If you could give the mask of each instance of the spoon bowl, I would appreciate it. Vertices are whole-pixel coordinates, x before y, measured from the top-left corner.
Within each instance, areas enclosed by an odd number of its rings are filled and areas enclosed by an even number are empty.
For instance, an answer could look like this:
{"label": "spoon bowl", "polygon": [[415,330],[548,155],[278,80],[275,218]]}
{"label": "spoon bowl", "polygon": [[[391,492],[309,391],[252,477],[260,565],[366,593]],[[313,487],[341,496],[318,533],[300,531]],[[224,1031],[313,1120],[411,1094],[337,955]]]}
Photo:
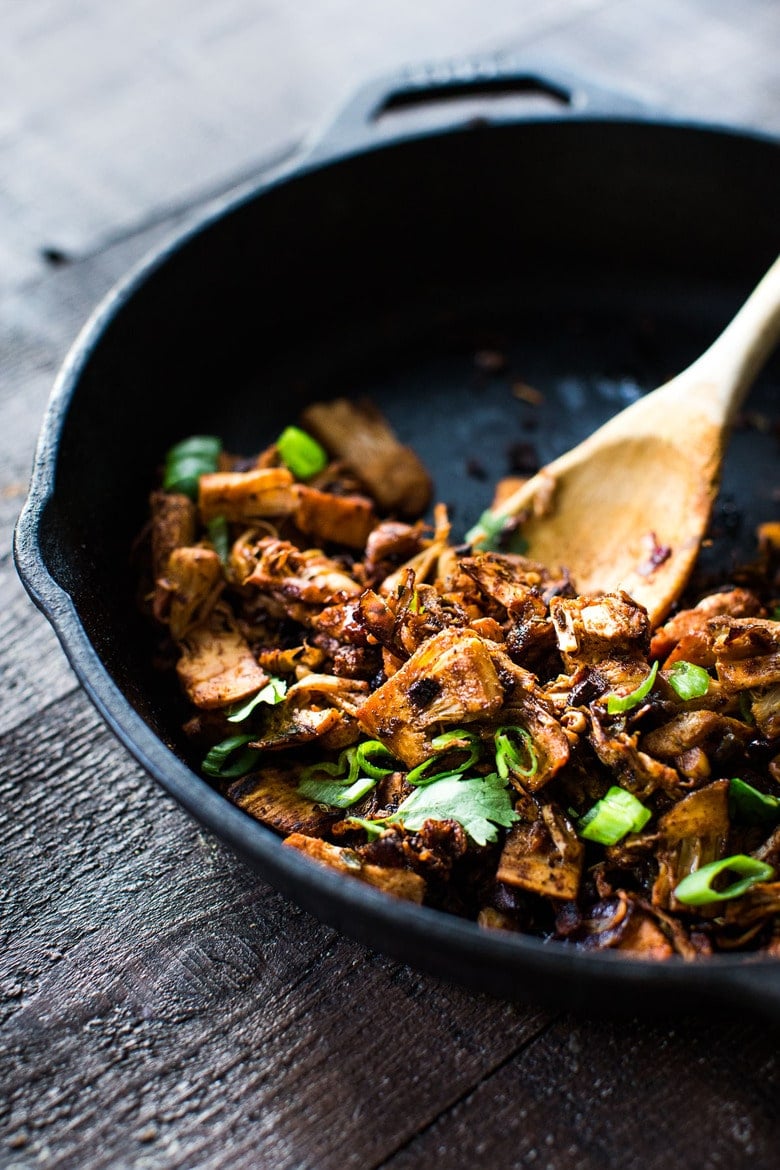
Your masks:
{"label": "spoon bowl", "polygon": [[[725,330],[701,357],[675,378],[620,412],[585,440],[541,470],[492,511],[493,522],[516,520],[529,556],[553,569],[566,569],[580,593],[625,591],[647,608],[653,626],[662,621],[687,582],[705,534],[719,486],[722,462],[732,422],[753,380],[780,337],[780,261],[779,257]],[[469,535],[477,548],[486,538],[485,526],[479,525]]]}

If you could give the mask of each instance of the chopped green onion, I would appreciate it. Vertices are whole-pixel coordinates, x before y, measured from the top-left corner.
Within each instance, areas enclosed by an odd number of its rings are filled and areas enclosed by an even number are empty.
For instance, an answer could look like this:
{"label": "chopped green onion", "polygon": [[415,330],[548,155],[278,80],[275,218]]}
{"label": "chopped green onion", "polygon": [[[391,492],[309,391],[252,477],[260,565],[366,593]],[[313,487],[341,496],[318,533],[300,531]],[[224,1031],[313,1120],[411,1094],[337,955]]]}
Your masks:
{"label": "chopped green onion", "polygon": [[328,804],[337,808],[346,808],[358,801],[374,787],[377,781],[375,776],[359,777],[360,764],[356,747],[350,747],[342,751],[336,763],[322,762],[309,766],[301,772],[297,792],[319,803]]}
{"label": "chopped green onion", "polygon": [[[498,773],[506,781],[511,773],[524,778],[534,777],[538,770],[538,756],[531,736],[526,730],[518,726],[505,726],[497,729],[494,739],[496,749],[495,762]],[[519,739],[521,746],[520,750],[513,739]]]}
{"label": "chopped green onion", "polygon": [[186,457],[196,457],[216,464],[222,449],[222,442],[217,436],[207,435],[196,435],[182,440],[169,449],[166,455],[166,465]]}
{"label": "chopped green onion", "polygon": [[298,427],[288,426],[275,442],[280,456],[288,469],[297,479],[306,480],[311,478],[327,466],[328,458],[326,451],[314,438]]}
{"label": "chopped green onion", "polygon": [[729,781],[729,799],[730,813],[733,818],[749,824],[774,824],[780,822],[780,799],[761,792],[740,779],[736,778]]}
{"label": "chopped green onion", "polygon": [[[737,854],[721,860],[710,863],[691,873],[681,881],[674,891],[676,899],[684,904],[692,906],[703,906],[732,899],[740,896],[757,883],[769,880],[776,874],[773,867],[752,857],[741,854]],[[720,891],[712,889],[712,881],[725,871],[731,871],[742,878]]]}
{"label": "chopped green onion", "polygon": [[751,694],[747,691],[743,691],[739,693],[739,703],[740,713],[744,722],[753,725],[755,721],[752,710]]}
{"label": "chopped green onion", "polygon": [[426,778],[425,774],[434,761],[436,757],[430,757],[413,768],[407,773],[406,782],[413,787],[422,784],[427,783],[439,777],[436,775]]}
{"label": "chopped green onion", "polygon": [[376,785],[376,779],[371,777],[363,777],[348,785],[336,781],[318,781],[313,779],[301,781],[297,789],[298,793],[314,801],[338,808],[347,808],[358,801],[370,791]]}
{"label": "chopped green onion", "polygon": [[222,447],[221,440],[215,436],[200,435],[188,438],[170,448],[166,455],[163,482],[164,491],[183,493],[193,499],[197,498],[200,475],[216,472]]}
{"label": "chopped green onion", "polygon": [[342,783],[351,784],[358,778],[358,764],[356,758],[356,751],[355,747],[348,747],[341,752],[336,762],[321,761],[307,767],[302,770],[300,774],[301,780],[306,781],[320,774],[339,779]]}
{"label": "chopped green onion", "polygon": [[484,551],[494,551],[506,548],[509,543],[513,552],[523,554],[528,550],[528,542],[517,532],[513,530],[513,518],[505,515],[497,515],[489,508],[482,513],[475,525],[467,531],[464,538],[466,542]]}
{"label": "chopped green onion", "polygon": [[780,605],[773,606],[772,615],[772,620],[776,621],[780,621]]}
{"label": "chopped green onion", "polygon": [[[247,748],[246,745],[257,737],[251,734],[231,736],[210,749],[202,763],[202,771],[210,777],[223,779],[240,777],[251,771],[261,754],[259,750]],[[234,762],[228,763],[232,756]],[[246,749],[236,755],[242,748]]]}
{"label": "chopped green onion", "polygon": [[464,771],[478,761],[481,749],[481,743],[478,734],[462,729],[457,729],[440,734],[432,739],[431,744],[437,753],[459,749],[468,752],[467,758],[458,765],[457,770]]}
{"label": "chopped green onion", "polygon": [[497,516],[489,509],[482,513],[475,525],[465,533],[465,541],[469,544],[475,544],[486,550],[494,550],[498,547],[498,543],[505,524],[505,518]]}
{"label": "chopped green onion", "polygon": [[408,607],[409,612],[416,614],[421,614],[425,612],[425,609],[420,599],[419,592],[415,589],[409,602]]}
{"label": "chopped green onion", "polygon": [[632,692],[624,696],[610,695],[607,702],[607,710],[609,714],[621,713],[632,709],[640,704],[650,692],[654,684],[658,671],[659,664],[656,660],[645,680]]}
{"label": "chopped green onion", "polygon": [[366,831],[369,841],[374,840],[382,834],[387,826],[387,818],[383,818],[374,820],[361,818],[356,816],[350,816],[348,820],[350,824],[362,828]]}
{"label": "chopped green onion", "polygon": [[614,845],[624,838],[628,833],[641,831],[653,814],[635,796],[620,787],[614,786],[580,819],[578,829],[579,837],[605,845]]}
{"label": "chopped green onion", "polygon": [[226,716],[229,722],[237,723],[245,720],[260,703],[275,705],[282,701],[287,691],[287,684],[283,679],[272,676],[267,684],[251,698],[240,704],[234,705],[229,709],[231,713]]}
{"label": "chopped green onion", "polygon": [[223,564],[227,562],[229,556],[230,548],[228,525],[225,517],[220,515],[209,520],[206,525],[210,539]]}
{"label": "chopped green onion", "polygon": [[[379,740],[369,740],[359,744],[356,749],[356,762],[358,770],[375,779],[379,779],[397,770],[397,765],[395,759],[385,746]],[[385,761],[389,766],[384,766],[376,762],[376,757]]]}
{"label": "chopped green onion", "polygon": [[708,691],[711,679],[709,674],[704,668],[683,660],[679,660],[673,664],[668,677],[669,684],[679,697],[685,701],[705,695]]}
{"label": "chopped green onion", "polygon": [[[406,782],[413,787],[422,784],[428,785],[438,780],[461,775],[478,761],[480,754],[480,741],[476,733],[458,729],[443,733],[432,739],[431,744],[437,754],[427,759],[407,773]],[[456,766],[430,776],[426,774],[429,768],[436,760],[438,755],[454,749],[467,751],[467,758]]]}

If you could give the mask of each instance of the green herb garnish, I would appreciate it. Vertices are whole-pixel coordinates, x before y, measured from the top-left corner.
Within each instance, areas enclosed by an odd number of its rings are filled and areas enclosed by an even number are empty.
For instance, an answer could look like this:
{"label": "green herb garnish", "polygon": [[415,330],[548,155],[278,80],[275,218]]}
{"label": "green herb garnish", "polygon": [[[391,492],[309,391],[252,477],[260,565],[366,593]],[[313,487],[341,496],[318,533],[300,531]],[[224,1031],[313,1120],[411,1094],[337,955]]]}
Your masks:
{"label": "green herb garnish", "polygon": [[237,723],[245,720],[259,704],[275,705],[282,701],[287,691],[287,684],[283,679],[272,676],[267,684],[251,698],[240,704],[234,704],[230,709],[230,713],[226,717],[229,722]]}
{"label": "green herb garnish", "polygon": [[484,551],[497,551],[506,548],[510,542],[512,551],[521,554],[527,552],[528,544],[519,533],[513,530],[512,518],[504,515],[496,515],[490,508],[482,513],[478,521],[465,535],[465,542]]}
{"label": "green herb garnish", "polygon": [[511,797],[502,778],[495,772],[487,776],[463,778],[459,775],[444,777],[418,788],[400,804],[394,815],[388,819],[389,823],[400,822],[407,830],[420,830],[427,819],[457,821],[477,845],[484,845],[497,839],[497,826],[507,827],[520,818],[512,806]]}
{"label": "green herb garnish", "polygon": [[640,704],[650,692],[654,684],[658,671],[659,664],[656,660],[644,681],[632,692],[625,696],[609,695],[607,702],[607,710],[609,714],[621,713],[632,709]]}
{"label": "green herb garnish", "polygon": [[705,695],[708,691],[711,679],[709,674],[704,668],[683,660],[679,660],[672,665],[668,678],[669,684],[679,697],[685,701]]}
{"label": "green herb garnish", "polygon": [[223,564],[227,562],[229,556],[230,548],[228,524],[224,516],[219,515],[209,520],[206,525],[210,539]]}
{"label": "green herb garnish", "polygon": [[364,829],[367,835],[369,841],[374,840],[380,836],[387,826],[387,818],[374,820],[351,816],[348,824]]}
{"label": "green herb garnish", "polygon": [[477,523],[465,533],[465,541],[469,544],[479,546],[482,550],[494,551],[498,548],[506,521],[505,517],[498,517],[489,509],[482,513]]}
{"label": "green herb garnish", "polygon": [[739,692],[739,707],[741,716],[744,722],[751,725],[755,725],[755,720],[752,711],[752,705],[750,693],[746,691]]}
{"label": "green herb garnish", "polygon": [[347,784],[334,780],[329,781],[305,780],[300,782],[297,789],[298,793],[318,803],[326,804],[336,808],[345,809],[356,803],[376,785],[376,779],[369,777],[361,777],[351,784]]}
{"label": "green herb garnish", "polygon": [[[481,743],[476,733],[458,729],[440,734],[430,742],[436,753],[407,773],[406,780],[410,786],[427,785],[448,777],[461,775],[479,760],[481,749]],[[427,775],[428,770],[441,754],[457,749],[465,751],[467,757],[457,764],[433,775]]]}
{"label": "green herb garnish", "polygon": [[[732,899],[740,896],[757,883],[770,880],[776,873],[773,867],[752,857],[740,854],[707,864],[690,874],[681,881],[674,891],[676,899],[683,904],[693,906],[704,906]],[[736,881],[720,891],[712,889],[712,882],[722,873],[730,871],[740,876],[741,880]]]}
{"label": "green herb garnish", "polygon": [[257,737],[251,734],[231,736],[212,748],[205,757],[201,766],[204,773],[213,778],[225,779],[240,777],[250,772],[262,754],[259,750],[247,748],[246,745]]}
{"label": "green herb garnish", "polygon": [[290,472],[299,480],[308,480],[323,470],[327,466],[328,458],[326,451],[312,436],[295,426],[287,426],[275,443],[281,459]]}
{"label": "green herb garnish", "polygon": [[522,778],[530,778],[538,772],[538,756],[531,735],[520,726],[505,726],[496,730],[494,740],[496,749],[495,762],[498,773],[505,781],[512,774]]}
{"label": "green herb garnish", "polygon": [[418,788],[401,803],[395,813],[381,820],[369,821],[350,818],[375,837],[387,826],[398,824],[411,831],[416,831],[422,828],[426,820],[453,820],[458,822],[477,845],[484,845],[497,840],[498,826],[508,827],[520,818],[513,808],[510,793],[496,772],[486,776],[464,778],[458,774],[440,777]]}
{"label": "green herb garnish", "polygon": [[774,824],[780,822],[780,799],[761,792],[741,779],[736,778],[729,781],[729,810],[732,818],[748,824]]}
{"label": "green herb garnish", "polygon": [[653,814],[634,795],[619,787],[613,786],[607,792],[581,819],[578,826],[579,837],[604,845],[614,845],[624,838],[628,833],[641,831]]}
{"label": "green herb garnish", "polygon": [[338,808],[346,808],[358,801],[374,787],[378,777],[359,777],[360,765],[356,746],[343,749],[335,763],[327,762],[319,762],[306,768],[301,773],[296,792],[318,803],[328,804]]}
{"label": "green herb garnish", "polygon": [[398,766],[396,760],[380,740],[368,740],[357,745],[355,758],[357,770],[376,780],[397,770]]}
{"label": "green herb garnish", "polygon": [[175,492],[187,495],[193,500],[197,499],[200,475],[216,472],[222,448],[221,440],[217,436],[198,435],[189,437],[170,448],[166,455],[163,480],[164,491]]}

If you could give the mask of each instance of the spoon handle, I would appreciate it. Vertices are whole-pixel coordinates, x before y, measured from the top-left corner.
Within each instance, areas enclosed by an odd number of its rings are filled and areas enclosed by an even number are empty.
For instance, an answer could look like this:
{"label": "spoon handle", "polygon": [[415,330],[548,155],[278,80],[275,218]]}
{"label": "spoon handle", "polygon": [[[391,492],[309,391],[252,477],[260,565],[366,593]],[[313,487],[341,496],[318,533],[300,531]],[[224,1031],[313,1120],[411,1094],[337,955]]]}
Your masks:
{"label": "spoon handle", "polygon": [[731,424],[757,374],[780,339],[780,257],[778,257],[729,324],[708,349],[682,374],[674,381],[689,384],[692,392],[696,385],[698,394],[707,394],[727,427]]}

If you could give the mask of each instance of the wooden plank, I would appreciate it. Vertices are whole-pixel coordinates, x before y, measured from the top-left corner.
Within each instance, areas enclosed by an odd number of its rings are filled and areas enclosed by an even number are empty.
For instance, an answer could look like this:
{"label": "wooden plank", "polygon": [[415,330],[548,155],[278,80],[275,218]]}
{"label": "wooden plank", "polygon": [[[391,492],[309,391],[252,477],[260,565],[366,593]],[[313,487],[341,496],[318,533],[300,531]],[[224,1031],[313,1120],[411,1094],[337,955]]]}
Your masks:
{"label": "wooden plank", "polygon": [[492,0],[488,11],[468,0],[434,0],[422,6],[414,0],[377,0],[369,13],[355,0],[258,5],[251,0],[169,0],[164,4],[127,0],[119,9],[96,0],[41,0],[28,4],[6,6],[0,43],[0,70],[7,98],[0,125],[4,180],[0,194],[0,218],[15,228],[0,238],[0,287],[42,271],[44,251],[82,257],[129,228],[196,201],[259,169],[265,158],[309,129],[362,82],[412,61],[438,59],[491,47],[522,29],[531,35],[593,8],[593,0],[558,0],[553,13],[545,0],[526,0],[521,15],[514,0]]}
{"label": "wooden plank", "polygon": [[9,287],[44,270],[45,254],[83,257],[117,236],[232,185],[258,169],[265,158],[312,127],[365,81],[410,64],[496,51],[539,55],[685,114],[780,128],[774,93],[778,6],[762,0],[745,0],[738,6],[717,0],[702,7],[701,0],[635,0],[630,5],[613,0],[527,0],[521,7],[511,0],[475,5],[469,0],[377,0],[369,17],[356,0],[331,0],[329,4],[258,5],[249,0],[169,0],[164,6],[129,0],[119,10],[95,0],[39,0],[34,4],[7,6],[0,46],[0,70],[8,99],[0,123],[4,181],[0,193],[0,216],[15,229],[0,236],[0,287]]}
{"label": "wooden plank", "polygon": [[0,1083],[5,1141],[22,1145],[25,1161],[97,1167],[127,1165],[146,1148],[162,1166],[220,1166],[228,1145],[234,1167],[361,1167],[381,1161],[548,1025],[550,1015],[492,1001],[428,979],[340,937],[269,890],[250,870],[195,825],[125,755],[80,694],[76,693],[0,740],[0,834],[5,843],[3,924],[15,923],[0,945],[0,976],[5,1018]]}
{"label": "wooden plank", "polygon": [[735,1022],[725,1014],[705,1027],[699,1022],[681,1021],[673,1027],[648,1023],[586,1023],[566,1016],[555,1022],[542,1036],[506,1063],[418,1139],[382,1165],[382,1170],[408,1170],[426,1164],[449,1170],[480,1163],[480,1145],[485,1141],[488,1117],[492,1164],[499,1166],[543,1166],[548,1170],[600,1170],[612,1166],[627,1170],[665,1170],[673,1163],[709,1170],[774,1170],[777,1162],[780,1079],[775,1034]]}
{"label": "wooden plank", "polygon": [[[41,618],[23,591],[10,557],[0,558],[0,684],[4,700],[0,708],[0,735],[75,689],[79,685],[66,661],[51,627]],[[46,672],[42,671],[41,663],[47,663]]]}

